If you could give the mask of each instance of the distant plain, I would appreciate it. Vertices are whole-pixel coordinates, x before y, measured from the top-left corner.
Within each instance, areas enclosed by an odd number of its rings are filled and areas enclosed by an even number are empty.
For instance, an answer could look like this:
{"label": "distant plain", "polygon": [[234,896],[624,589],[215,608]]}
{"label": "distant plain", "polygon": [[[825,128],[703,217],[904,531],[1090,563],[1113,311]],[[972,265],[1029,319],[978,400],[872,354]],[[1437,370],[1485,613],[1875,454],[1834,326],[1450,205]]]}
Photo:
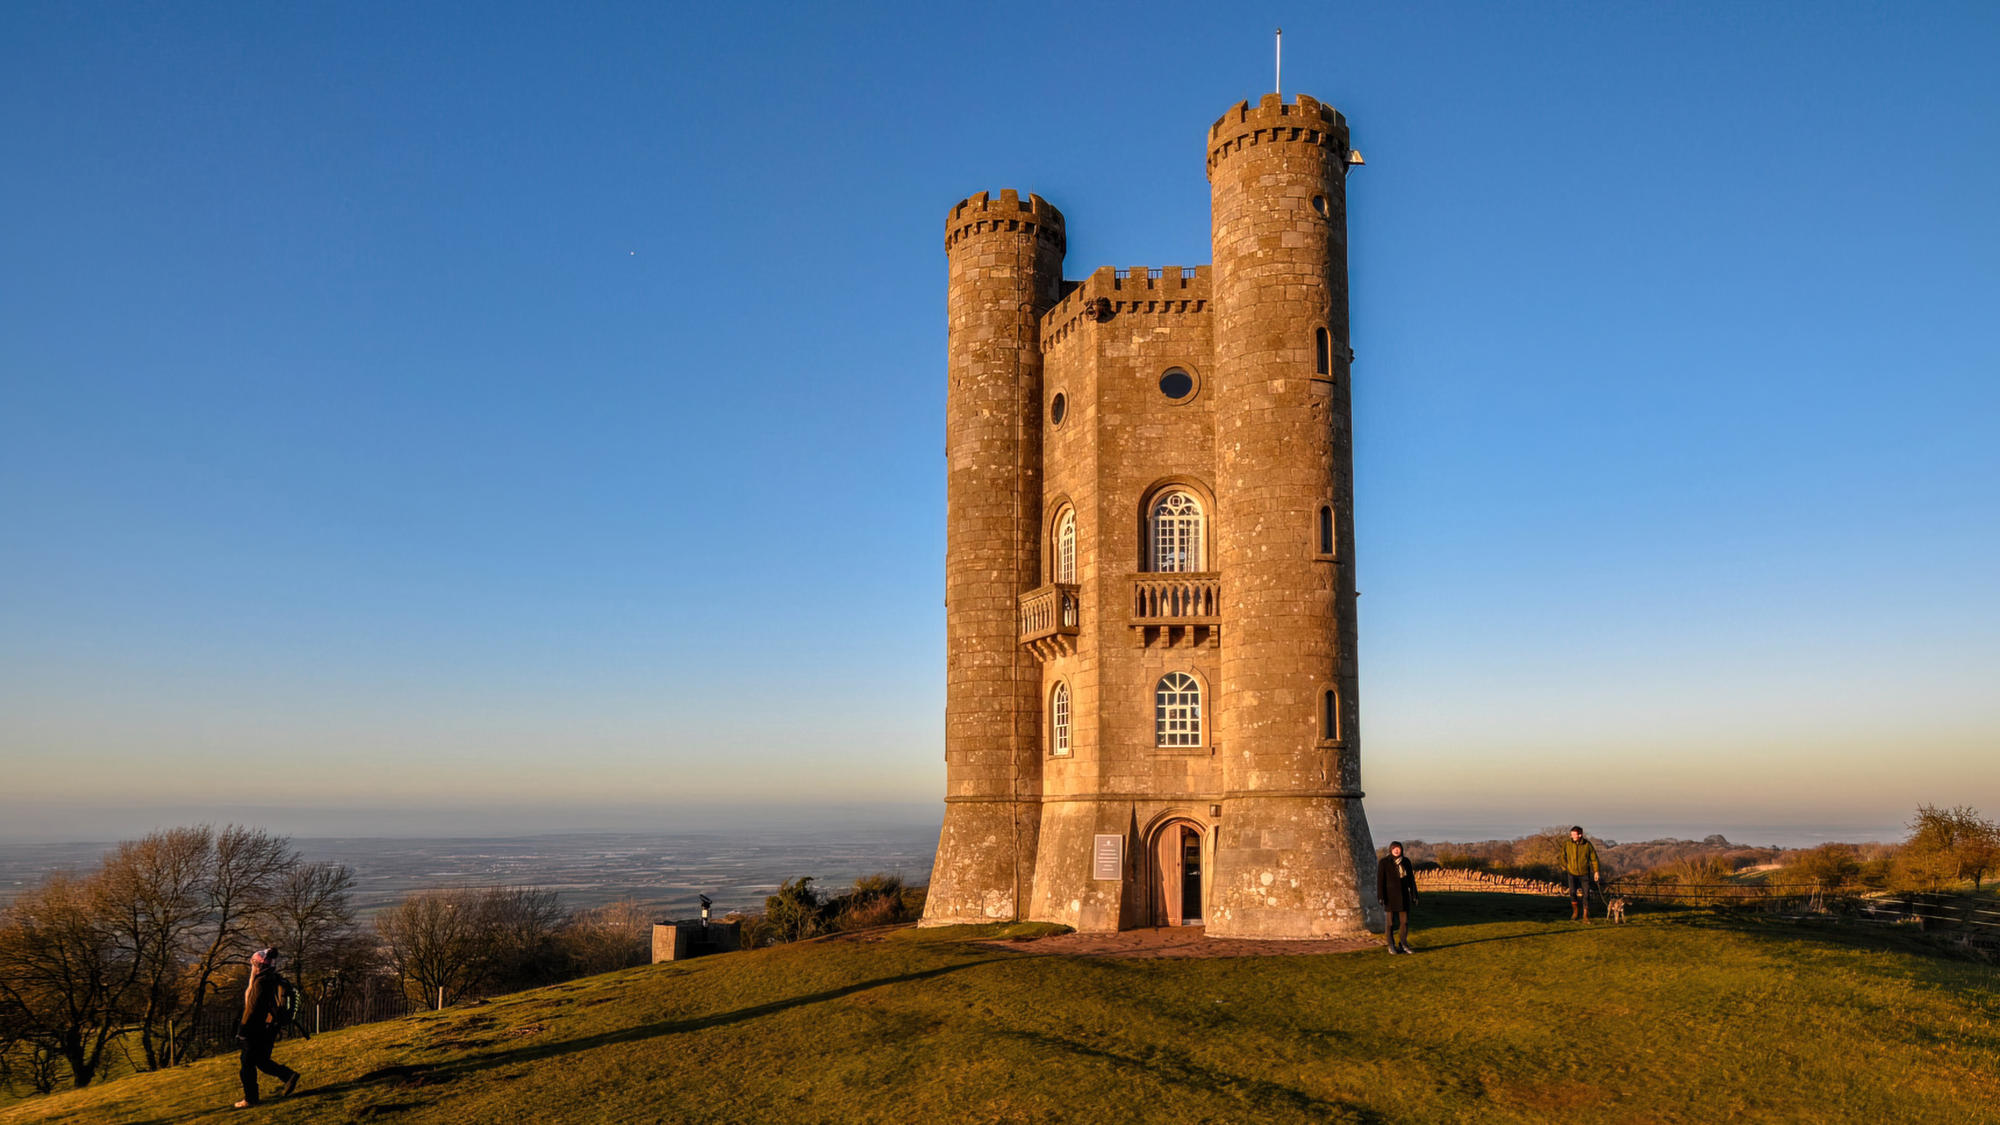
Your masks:
{"label": "distant plain", "polygon": [[[938,832],[935,824],[813,831],[800,829],[741,832],[575,834],[447,838],[299,838],[292,841],[306,859],[346,863],[356,872],[356,906],[366,916],[415,890],[446,886],[525,886],[557,891],[566,907],[584,909],[628,898],[676,915],[695,910],[699,895],[708,894],[719,911],[758,908],[783,879],[811,876],[823,884],[841,886],[861,875],[885,871],[919,883],[927,879]],[[112,845],[93,843],[0,844],[0,905],[13,898],[53,869],[90,869]]]}

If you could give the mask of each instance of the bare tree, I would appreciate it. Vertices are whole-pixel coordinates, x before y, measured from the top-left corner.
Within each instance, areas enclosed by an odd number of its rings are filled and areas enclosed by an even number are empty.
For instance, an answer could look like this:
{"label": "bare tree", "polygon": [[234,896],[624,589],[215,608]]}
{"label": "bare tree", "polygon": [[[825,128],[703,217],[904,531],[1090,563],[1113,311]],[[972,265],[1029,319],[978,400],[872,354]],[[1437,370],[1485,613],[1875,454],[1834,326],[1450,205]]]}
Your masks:
{"label": "bare tree", "polygon": [[178,1017],[188,1010],[187,953],[208,916],[203,890],[213,852],[214,831],[205,826],[151,833],[141,840],[122,842],[106,860],[93,880],[97,908],[124,951],[138,966],[139,1031],[145,1065],[149,1068],[174,1064],[166,1047],[175,1040],[169,1031]]}
{"label": "bare tree", "polygon": [[35,1028],[25,1013],[9,1004],[0,1001],[0,1089],[25,1087],[34,1094],[52,1093],[61,1080],[66,1067],[63,1058],[50,1048],[48,1039],[35,1035]]}
{"label": "bare tree", "polygon": [[377,926],[396,972],[423,1002],[455,1003],[479,983],[484,971],[479,897],[477,892],[459,889],[418,892],[405,898],[394,907],[377,917]]}
{"label": "bare tree", "polygon": [[453,1003],[488,985],[523,986],[558,979],[565,965],[557,936],[566,918],[555,892],[518,888],[436,890],[414,893],[377,918],[377,926],[395,969],[421,1003]]}
{"label": "bare tree", "polygon": [[274,946],[283,949],[291,960],[286,974],[317,996],[317,987],[326,972],[336,967],[337,953],[352,932],[354,920],[352,893],[356,879],[344,864],[319,862],[293,866],[280,877],[270,905],[268,929]]}
{"label": "bare tree", "polygon": [[562,976],[563,956],[556,936],[568,917],[554,891],[525,888],[495,888],[481,893],[480,908],[487,958],[482,983],[521,987],[550,982]]}
{"label": "bare tree", "polygon": [[561,935],[570,970],[582,975],[591,975],[644,964],[650,959],[652,927],[657,915],[655,911],[629,898],[576,914],[566,924]]}
{"label": "bare tree", "polygon": [[286,838],[273,836],[263,830],[231,825],[215,833],[198,891],[203,913],[188,960],[189,1001],[185,1021],[189,1027],[198,1026],[204,1010],[221,978],[253,952],[253,937],[269,916],[281,878],[299,861]]}
{"label": "bare tree", "polygon": [[9,1066],[23,1071],[52,1051],[66,1061],[78,1086],[95,1076],[105,1041],[127,1031],[137,1032],[139,1064],[152,1069],[191,1057],[200,1043],[193,1033],[223,982],[236,976],[255,944],[272,943],[285,950],[307,972],[322,960],[362,968],[370,959],[354,938],[351,899],[353,876],[339,864],[302,865],[286,839],[252,828],[199,826],[173,829],[119,844],[91,877],[53,876],[9,910],[0,940],[0,1042]]}
{"label": "bare tree", "polygon": [[106,1045],[128,1016],[126,1004],[141,970],[102,919],[91,882],[61,873],[19,897],[0,916],[0,1020],[34,1047],[65,1060],[74,1086],[85,1087],[99,1074]]}

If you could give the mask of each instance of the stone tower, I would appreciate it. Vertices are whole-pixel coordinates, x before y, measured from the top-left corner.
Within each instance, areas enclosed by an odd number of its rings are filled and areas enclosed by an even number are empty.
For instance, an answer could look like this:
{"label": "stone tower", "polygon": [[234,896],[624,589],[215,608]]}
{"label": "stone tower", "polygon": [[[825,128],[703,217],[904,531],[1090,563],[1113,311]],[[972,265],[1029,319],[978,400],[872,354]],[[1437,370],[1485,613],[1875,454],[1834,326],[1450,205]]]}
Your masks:
{"label": "stone tower", "polygon": [[995,199],[982,192],[954,206],[947,225],[949,335],[946,451],[948,460],[946,810],[939,851],[956,857],[934,869],[927,914],[952,919],[1013,919],[1022,915],[1034,874],[1042,774],[1038,718],[1041,674],[1038,662],[1017,643],[1017,595],[1039,583],[1042,358],[1036,324],[1059,294],[1065,238],[1062,214],[1035,195],[1023,200],[1010,189]]}
{"label": "stone tower", "polygon": [[1202,923],[1213,936],[1313,938],[1380,926],[1359,778],[1344,185],[1352,157],[1343,116],[1311,98],[1267,96],[1255,107],[1240,102],[1210,128],[1206,145],[1212,209],[1213,267],[1102,267],[1081,281],[1062,281],[1063,216],[1038,197],[975,195],[952,208],[945,237],[949,263],[946,815],[925,916],[926,924],[1033,918],[1092,930]]}

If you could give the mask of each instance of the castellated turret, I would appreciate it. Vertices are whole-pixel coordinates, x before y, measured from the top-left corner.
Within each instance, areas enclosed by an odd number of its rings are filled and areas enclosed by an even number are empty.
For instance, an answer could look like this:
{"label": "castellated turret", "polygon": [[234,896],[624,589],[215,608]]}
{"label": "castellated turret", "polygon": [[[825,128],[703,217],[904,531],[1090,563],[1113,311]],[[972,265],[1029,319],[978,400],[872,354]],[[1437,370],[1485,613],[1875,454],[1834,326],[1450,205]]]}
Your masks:
{"label": "castellated turret", "polygon": [[1065,238],[1062,214],[1041,199],[1007,190],[996,198],[980,192],[956,204],[947,217],[948,329],[946,605],[947,609],[946,814],[925,917],[945,921],[1001,920],[1022,917],[1034,874],[1042,775],[1038,720],[1041,668],[1017,641],[1017,595],[1038,583],[1042,483],[1041,399],[1043,363],[1036,324],[1059,293]]}
{"label": "castellated turret", "polygon": [[1380,927],[1371,879],[1373,851],[1361,804],[1356,684],[1345,203],[1350,138],[1342,115],[1311,97],[1234,106],[1206,135],[1214,266],[1103,267],[1081,280],[1062,281],[1063,216],[1038,197],[974,195],[953,207],[946,223],[949,264],[946,813],[924,923],[1036,919],[1097,931],[1201,923],[1212,936],[1315,938]]}

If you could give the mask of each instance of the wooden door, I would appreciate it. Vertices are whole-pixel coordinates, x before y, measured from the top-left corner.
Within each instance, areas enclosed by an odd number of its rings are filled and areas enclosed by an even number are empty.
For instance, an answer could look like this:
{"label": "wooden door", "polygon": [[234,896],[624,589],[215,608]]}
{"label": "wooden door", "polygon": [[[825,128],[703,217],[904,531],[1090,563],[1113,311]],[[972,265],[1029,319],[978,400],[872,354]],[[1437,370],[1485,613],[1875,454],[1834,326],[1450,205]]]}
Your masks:
{"label": "wooden door", "polygon": [[1153,861],[1159,894],[1156,924],[1168,926],[1182,925],[1184,901],[1181,839],[1184,827],[1177,823],[1167,826],[1159,832],[1155,843]]}
{"label": "wooden door", "polygon": [[1156,925],[1168,926],[1199,925],[1203,923],[1202,897],[1203,889],[1202,833],[1183,821],[1168,825],[1159,832],[1151,854],[1156,892],[1154,915]]}

